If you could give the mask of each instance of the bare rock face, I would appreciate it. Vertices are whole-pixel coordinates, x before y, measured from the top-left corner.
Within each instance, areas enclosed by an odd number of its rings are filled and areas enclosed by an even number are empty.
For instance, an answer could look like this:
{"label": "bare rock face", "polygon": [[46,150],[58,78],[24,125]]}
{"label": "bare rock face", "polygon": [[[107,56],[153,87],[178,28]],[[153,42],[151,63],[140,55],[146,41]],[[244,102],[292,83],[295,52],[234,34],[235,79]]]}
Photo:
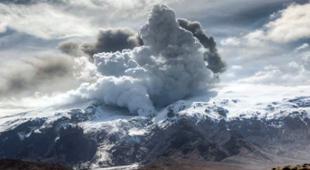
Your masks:
{"label": "bare rock face", "polygon": [[[75,165],[90,160],[94,156],[97,147],[95,141],[87,137],[82,128],[72,123],[77,121],[73,115],[70,119],[62,117],[50,124],[46,124],[46,119],[36,119],[27,121],[10,130],[0,133],[0,158],[17,159],[37,160],[45,162],[55,162],[70,165]],[[77,109],[75,115],[79,112]]]}

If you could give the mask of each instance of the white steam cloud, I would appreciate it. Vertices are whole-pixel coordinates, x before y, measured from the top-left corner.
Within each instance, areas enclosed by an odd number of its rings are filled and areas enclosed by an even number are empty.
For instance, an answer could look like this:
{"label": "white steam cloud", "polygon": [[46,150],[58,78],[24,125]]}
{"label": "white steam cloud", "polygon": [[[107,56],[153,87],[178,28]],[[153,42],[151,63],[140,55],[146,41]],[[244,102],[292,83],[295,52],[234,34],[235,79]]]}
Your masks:
{"label": "white steam cloud", "polygon": [[71,91],[66,94],[66,100],[73,102],[88,100],[97,100],[106,104],[126,108],[132,113],[142,115],[147,115],[155,112],[156,107],[164,106],[173,102],[192,95],[199,90],[206,89],[214,82],[213,73],[207,68],[207,64],[204,60],[204,51],[201,44],[194,37],[192,33],[180,27],[177,22],[174,11],[163,5],[155,5],[152,11],[147,24],[143,26],[140,32],[144,45],[130,50],[123,50],[122,52],[100,53],[94,55],[94,63],[100,76],[95,83],[86,83],[82,85],[76,90]]}

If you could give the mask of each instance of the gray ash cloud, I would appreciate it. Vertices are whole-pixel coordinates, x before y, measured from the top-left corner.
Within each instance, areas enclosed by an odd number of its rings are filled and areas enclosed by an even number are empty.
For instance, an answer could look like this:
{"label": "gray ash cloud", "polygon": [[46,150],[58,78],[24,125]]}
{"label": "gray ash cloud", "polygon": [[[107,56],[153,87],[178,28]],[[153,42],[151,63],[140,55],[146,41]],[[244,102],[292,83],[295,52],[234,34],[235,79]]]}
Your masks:
{"label": "gray ash cloud", "polygon": [[90,60],[93,61],[93,55],[98,53],[107,52],[115,52],[119,51],[120,52],[125,49],[132,49],[139,46],[143,45],[143,41],[142,40],[138,34],[132,30],[127,28],[112,28],[110,29],[100,30],[96,38],[96,42],[92,43],[81,43],[72,41],[64,42],[59,45],[59,49],[64,53],[73,56],[78,56],[85,55],[89,56]]}
{"label": "gray ash cloud", "polygon": [[188,19],[178,19],[178,22],[181,27],[191,32],[208,51],[205,55],[205,59],[208,63],[208,68],[212,70],[215,73],[220,73],[225,71],[225,64],[222,60],[218,52],[216,47],[216,43],[213,37],[208,37],[204,32],[200,23],[187,20]]}
{"label": "gray ash cloud", "polygon": [[97,53],[106,52],[112,52],[121,51],[125,49],[132,49],[135,47],[143,45],[142,39],[135,32],[129,29],[123,28],[121,29],[109,29],[100,31],[97,37],[97,40],[95,44],[84,44],[83,47],[84,45],[83,51],[91,56]]}
{"label": "gray ash cloud", "polygon": [[[96,82],[83,84],[76,90],[71,91],[64,96],[63,101],[75,102],[79,102],[91,100],[96,100],[105,104],[115,106],[127,108],[131,114],[148,115],[156,113],[156,109],[193,95],[199,91],[207,91],[210,86],[214,83],[215,77],[211,70],[207,68],[207,63],[203,60],[207,54],[202,50],[202,46],[195,38],[192,33],[181,28],[176,19],[174,11],[166,6],[162,5],[156,5],[152,11],[148,21],[139,32],[144,45],[134,48],[121,51],[117,50],[114,46],[107,48],[116,52],[97,53],[93,57],[93,63],[97,70],[99,76]],[[125,36],[127,38],[121,38],[122,41],[129,39]],[[116,35],[114,34],[107,33],[110,35]]]}
{"label": "gray ash cloud", "polygon": [[32,95],[36,92],[44,92],[48,93],[57,91],[61,89],[67,89],[72,87],[72,85],[78,83],[73,79],[73,74],[74,70],[73,65],[74,61],[66,56],[45,56],[43,57],[31,57],[27,58],[27,59],[4,63],[1,64],[0,75],[1,84],[0,87],[0,97],[7,97],[28,96]]}
{"label": "gray ash cloud", "polygon": [[[91,61],[93,61],[93,55],[98,53],[107,52],[115,52],[120,51],[127,49],[132,49],[136,47],[142,46],[144,44],[143,40],[138,33],[126,28],[118,29],[120,28],[111,29],[101,30],[98,35],[95,43],[86,43],[66,42],[62,43],[59,47],[61,51],[72,56],[76,56],[85,54],[89,56]],[[204,48],[208,50],[205,54],[205,59],[208,63],[207,67],[215,73],[220,73],[225,71],[226,66],[219,54],[216,47],[216,43],[213,37],[208,37],[204,32],[199,22],[194,22],[184,19],[178,19],[177,22],[184,29],[189,31],[197,38]],[[168,33],[166,36],[170,36]]]}

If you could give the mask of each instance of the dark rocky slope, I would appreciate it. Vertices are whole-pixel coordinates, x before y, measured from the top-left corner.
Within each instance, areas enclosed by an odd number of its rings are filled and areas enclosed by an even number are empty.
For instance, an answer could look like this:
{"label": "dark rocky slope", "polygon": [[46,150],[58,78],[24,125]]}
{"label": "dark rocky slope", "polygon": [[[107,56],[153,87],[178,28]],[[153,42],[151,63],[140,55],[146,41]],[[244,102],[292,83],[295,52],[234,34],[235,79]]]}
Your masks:
{"label": "dark rocky slope", "polygon": [[27,161],[15,160],[3,159],[5,160],[0,160],[0,169],[3,170],[73,170],[70,168],[55,164],[51,164],[41,163],[35,162],[37,163]]}

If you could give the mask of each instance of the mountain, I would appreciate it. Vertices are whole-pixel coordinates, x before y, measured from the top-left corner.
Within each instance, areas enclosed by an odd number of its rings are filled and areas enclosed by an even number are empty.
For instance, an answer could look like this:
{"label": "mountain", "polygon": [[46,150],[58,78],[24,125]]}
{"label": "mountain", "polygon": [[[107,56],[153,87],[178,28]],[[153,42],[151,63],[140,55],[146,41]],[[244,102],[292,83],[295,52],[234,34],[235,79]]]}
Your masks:
{"label": "mountain", "polygon": [[[310,137],[310,95],[291,98],[287,98],[277,101],[256,104],[256,110],[242,111],[241,107],[244,107],[243,99],[222,99],[217,101],[198,98],[179,101],[170,105],[159,111],[158,115],[150,116],[134,116],[127,114],[125,110],[96,103],[87,103],[84,108],[64,110],[55,112],[41,110],[22,113],[1,118],[0,147],[0,159],[23,159],[43,162],[63,164],[81,169],[85,168],[94,169],[109,167],[124,167],[132,169],[169,164],[178,165],[184,165],[196,162],[195,165],[203,165],[207,167],[234,167],[234,169],[268,169],[277,165],[296,163],[304,163],[309,161]],[[240,113],[236,113],[236,108],[240,104]]]}

